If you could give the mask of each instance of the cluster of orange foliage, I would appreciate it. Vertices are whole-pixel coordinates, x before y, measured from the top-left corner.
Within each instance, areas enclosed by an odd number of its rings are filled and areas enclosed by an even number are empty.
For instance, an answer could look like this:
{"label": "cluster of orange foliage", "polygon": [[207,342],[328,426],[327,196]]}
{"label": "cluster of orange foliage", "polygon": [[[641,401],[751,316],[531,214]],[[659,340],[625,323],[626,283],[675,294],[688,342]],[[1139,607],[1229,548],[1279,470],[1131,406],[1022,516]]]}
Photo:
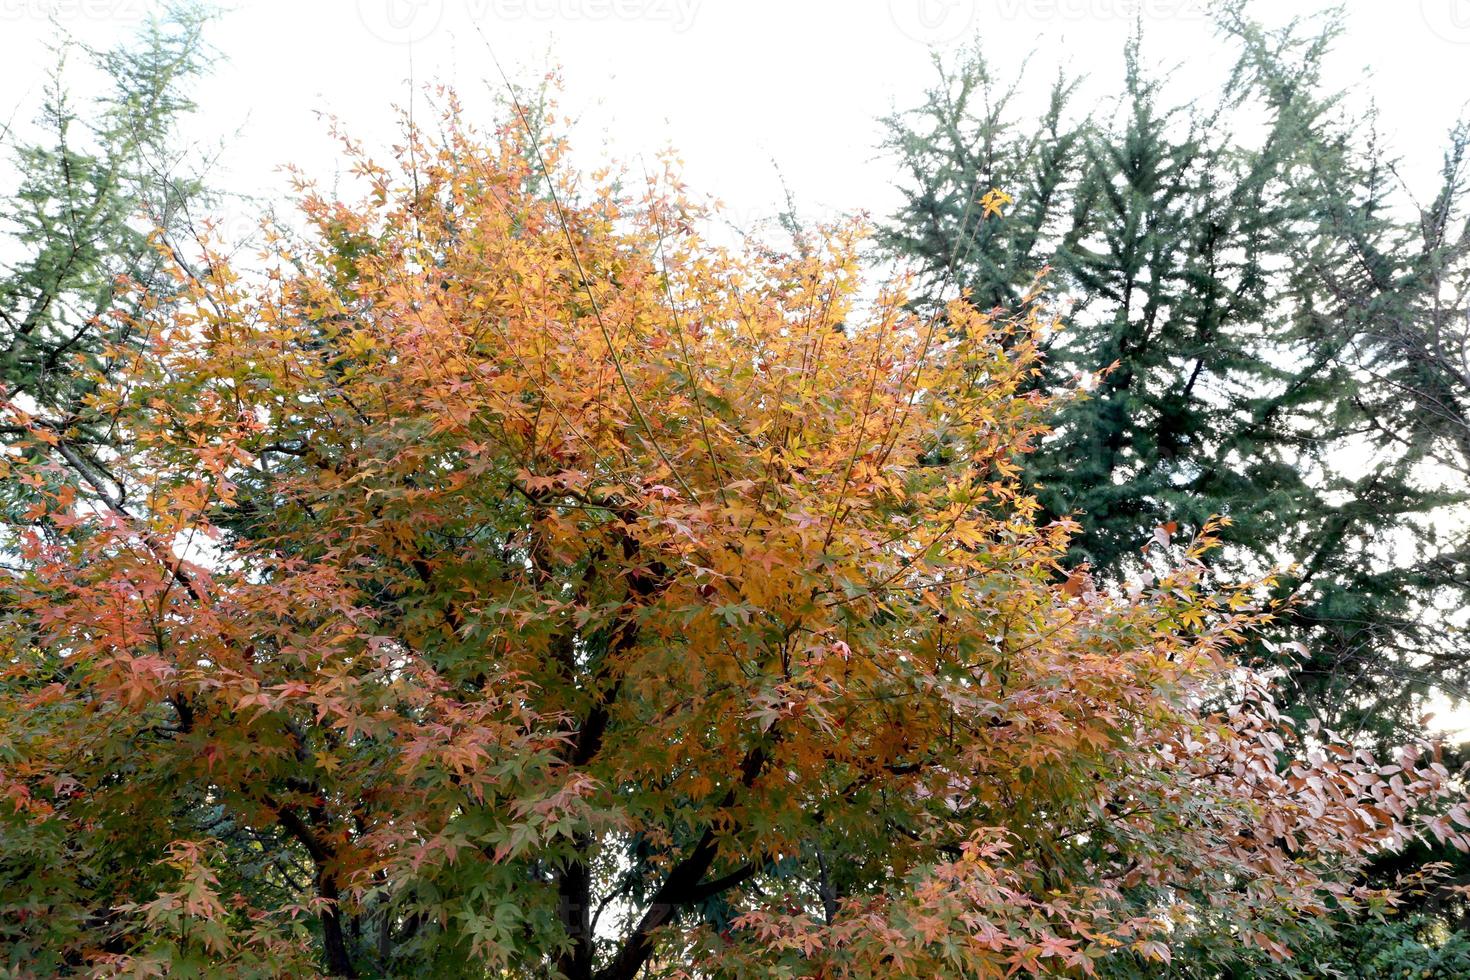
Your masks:
{"label": "cluster of orange foliage", "polygon": [[[1422,833],[1465,844],[1463,790],[1432,754],[1409,749],[1386,766],[1323,733],[1296,733],[1273,712],[1264,682],[1228,659],[1254,618],[1258,585],[1214,582],[1203,559],[1210,537],[1151,545],[1157,575],[1124,589],[1061,570],[1069,524],[1038,525],[1015,462],[1045,431],[1048,403],[1035,393],[1037,310],[980,312],[958,299],[937,319],[911,313],[901,283],[863,292],[859,225],[832,227],[793,250],[715,248],[695,232],[698,214],[667,170],[631,196],[605,174],[584,180],[520,124],[481,137],[450,111],[435,142],[411,131],[390,169],[351,149],[366,196],[349,204],[302,189],[311,235],[274,243],[260,273],[238,272],[218,254],[198,273],[178,268],[183,297],[157,304],[125,372],[98,381],[87,419],[46,419],[10,403],[7,423],[31,429],[33,444],[0,464],[36,501],[11,538],[0,667],[0,956],[42,972],[491,976],[897,976],[1125,973],[1192,949],[1289,962],[1293,940],[1328,911],[1371,899],[1353,880],[1368,855]],[[81,446],[104,420],[110,449]]]}

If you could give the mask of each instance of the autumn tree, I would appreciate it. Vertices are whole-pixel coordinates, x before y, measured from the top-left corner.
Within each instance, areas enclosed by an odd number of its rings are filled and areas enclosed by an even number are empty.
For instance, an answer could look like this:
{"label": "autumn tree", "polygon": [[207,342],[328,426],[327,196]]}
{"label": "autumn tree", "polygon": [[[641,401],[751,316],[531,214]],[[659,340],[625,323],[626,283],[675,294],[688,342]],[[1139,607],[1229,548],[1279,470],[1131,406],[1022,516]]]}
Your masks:
{"label": "autumn tree", "polygon": [[[1329,913],[1387,902],[1356,879],[1368,856],[1425,837],[1463,845],[1470,820],[1456,778],[1426,745],[1379,759],[1277,715],[1266,679],[1233,663],[1230,652],[1265,618],[1269,581],[1225,582],[1203,560],[1217,526],[1180,542],[1160,527],[1147,554],[1152,574],[1114,587],[1062,569],[1074,523],[1041,520],[1020,471],[1056,406],[1036,390],[1040,308],[1024,294],[1003,313],[952,299],[939,317],[915,314],[903,281],[865,291],[859,269],[860,225],[837,224],[800,252],[710,246],[670,171],[628,194],[625,175],[579,174],[523,114],[488,135],[461,122],[452,103],[433,140],[410,128],[387,166],[346,143],[362,196],[343,200],[300,186],[307,237],[275,241],[256,270],[215,255],[197,272],[178,265],[167,303],[136,286],[114,314],[147,343],[105,347],[123,369],[91,372],[78,418],[55,419],[12,397],[3,423],[25,436],[0,459],[0,475],[35,498],[8,526],[15,562],[0,649],[0,948],[11,971],[113,975],[737,976],[1137,975],[1186,950],[1204,967],[1290,973]],[[75,444],[102,418],[115,436],[105,466],[56,478]]]}

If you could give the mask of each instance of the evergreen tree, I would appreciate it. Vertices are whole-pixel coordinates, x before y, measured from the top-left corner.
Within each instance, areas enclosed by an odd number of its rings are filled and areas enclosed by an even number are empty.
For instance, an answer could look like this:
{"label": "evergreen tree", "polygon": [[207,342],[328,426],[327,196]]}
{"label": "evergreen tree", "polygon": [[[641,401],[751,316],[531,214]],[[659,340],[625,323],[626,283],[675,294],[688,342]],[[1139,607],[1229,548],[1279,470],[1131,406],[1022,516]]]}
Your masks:
{"label": "evergreen tree", "polygon": [[[887,147],[904,166],[906,200],[881,237],[891,253],[919,265],[932,305],[965,288],[980,306],[1014,304],[1039,276],[1046,278],[1059,320],[1042,385],[1055,390],[1083,377],[1086,393],[1063,408],[1054,435],[1030,461],[1029,477],[1051,517],[1079,515],[1083,528],[1069,558],[1109,577],[1144,571],[1138,550],[1160,526],[1198,526],[1213,512],[1232,519],[1224,563],[1238,570],[1293,566],[1282,587],[1282,631],[1260,653],[1287,658],[1295,712],[1380,737],[1416,729],[1425,699],[1436,691],[1460,692],[1465,675],[1463,635],[1443,608],[1465,607],[1465,533],[1447,530],[1465,489],[1425,463],[1446,456],[1463,460],[1464,374],[1464,263],[1462,131],[1456,133],[1443,188],[1432,204],[1406,217],[1381,149],[1321,78],[1321,66],[1339,29],[1335,20],[1265,32],[1233,6],[1220,16],[1221,33],[1240,53],[1235,69],[1209,101],[1169,101],[1169,75],[1147,67],[1137,35],[1125,49],[1123,87],[1115,99],[1081,107],[1078,81],[1060,75],[1040,116],[1027,120],[1014,109],[1020,82],[1002,86],[980,52],[946,66],[921,107],[889,117]],[[984,213],[975,203],[994,187],[1015,197],[1005,216]]]}
{"label": "evergreen tree", "polygon": [[[98,370],[108,375],[144,339],[131,333],[133,306],[143,294],[155,303],[168,294],[163,275],[167,250],[182,262],[184,244],[198,234],[189,210],[207,195],[177,132],[178,122],[195,108],[187,90],[211,63],[202,33],[210,14],[203,7],[177,5],[144,25],[132,42],[110,50],[96,50],[63,38],[31,138],[7,132],[13,183],[0,200],[0,390],[65,436],[61,451],[75,479],[108,481],[110,446],[106,421],[82,410],[89,386],[79,379]],[[104,80],[96,96],[80,99],[68,86],[68,59],[83,56]],[[32,496],[22,487],[0,486],[0,506],[12,518]],[[0,428],[0,443],[18,445],[22,431]]]}

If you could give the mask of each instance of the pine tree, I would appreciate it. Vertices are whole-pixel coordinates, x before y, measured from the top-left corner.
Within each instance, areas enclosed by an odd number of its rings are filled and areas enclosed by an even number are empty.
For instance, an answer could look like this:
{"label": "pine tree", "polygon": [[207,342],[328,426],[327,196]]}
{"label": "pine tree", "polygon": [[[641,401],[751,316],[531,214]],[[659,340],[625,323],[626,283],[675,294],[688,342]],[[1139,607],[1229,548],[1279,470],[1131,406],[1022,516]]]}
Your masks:
{"label": "pine tree", "polygon": [[[1216,512],[1233,520],[1222,564],[1241,571],[1286,566],[1280,630],[1258,652],[1286,660],[1294,712],[1380,737],[1416,729],[1424,701],[1435,691],[1458,692],[1465,676],[1462,636],[1435,606],[1465,605],[1465,535],[1446,531],[1449,510],[1465,497],[1463,483],[1433,482],[1424,463],[1463,447],[1464,374],[1450,369],[1463,352],[1465,238],[1450,225],[1462,215],[1461,131],[1446,164],[1445,190],[1409,220],[1395,211],[1389,165],[1338,94],[1324,90],[1320,69],[1340,26],[1334,20],[1264,32],[1233,6],[1220,17],[1221,34],[1240,51],[1236,68],[1209,102],[1168,101],[1169,76],[1148,68],[1137,35],[1125,49],[1123,87],[1115,100],[1082,106],[1076,81],[1059,76],[1040,117],[1025,121],[1013,109],[1021,80],[1003,87],[979,51],[942,72],[923,106],[888,118],[888,148],[904,166],[906,201],[884,230],[884,244],[927,274],[931,305],[963,287],[980,306],[1012,304],[1041,275],[1049,281],[1059,320],[1042,386],[1052,391],[1084,378],[1085,393],[1062,409],[1054,435],[1030,461],[1028,476],[1051,517],[1082,515],[1070,560],[1112,577],[1143,572],[1138,549],[1158,527],[1197,526]],[[1015,205],[1003,216],[983,214],[973,203],[994,187],[1012,194]]]}
{"label": "pine tree", "polygon": [[[105,422],[84,420],[81,408],[91,386],[82,378],[97,371],[108,375],[143,339],[130,332],[135,298],[147,294],[154,303],[168,296],[164,273],[167,251],[182,261],[181,244],[197,234],[190,211],[209,197],[177,132],[178,123],[196,108],[187,91],[212,61],[202,35],[211,14],[205,8],[178,4],[145,24],[130,44],[99,51],[65,38],[56,45],[56,58],[31,139],[8,133],[14,180],[0,203],[0,391],[58,429],[81,426],[68,441],[65,452],[72,479],[107,479],[110,444]],[[102,76],[101,90],[90,98],[79,98],[69,87],[68,60],[81,56]],[[32,497],[22,487],[0,486],[0,505],[10,517]],[[14,446],[21,432],[0,428],[0,442]],[[141,289],[119,289],[126,282]]]}

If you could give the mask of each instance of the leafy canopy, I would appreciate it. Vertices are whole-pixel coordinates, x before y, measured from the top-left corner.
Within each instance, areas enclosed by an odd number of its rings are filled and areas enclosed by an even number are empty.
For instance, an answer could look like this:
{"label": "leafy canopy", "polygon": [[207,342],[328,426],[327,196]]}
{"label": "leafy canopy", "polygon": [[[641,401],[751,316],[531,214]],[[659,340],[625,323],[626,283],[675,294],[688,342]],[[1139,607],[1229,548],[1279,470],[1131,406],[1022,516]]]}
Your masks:
{"label": "leafy canopy", "polygon": [[[1214,581],[1201,558],[1209,538],[1177,546],[1162,528],[1149,552],[1156,575],[1116,591],[1059,571],[1074,525],[1037,522],[1038,504],[1019,487],[1019,459],[1043,433],[1035,306],[988,314],[955,299],[938,319],[912,314],[903,282],[863,290],[857,225],[830,227],[798,254],[710,246],[670,172],[630,195],[604,173],[587,180],[522,124],[479,135],[450,109],[435,140],[410,129],[389,167],[347,145],[365,195],[337,201],[303,185],[304,242],[275,241],[258,275],[215,255],[200,276],[176,268],[180,302],[137,301],[141,346],[115,347],[126,368],[94,379],[81,419],[58,424],[9,401],[5,422],[28,434],[0,471],[38,499],[10,524],[16,569],[0,645],[0,946],[11,967],[168,975],[735,976],[1134,975],[1194,944],[1205,960],[1289,971],[1291,951],[1327,912],[1378,900],[1353,883],[1369,853],[1426,834],[1463,844],[1469,819],[1446,767],[1414,747],[1381,764],[1319,732],[1297,734],[1275,715],[1263,680],[1231,664],[1229,650],[1256,621],[1261,584]],[[103,418],[116,436],[107,471],[64,467],[71,441]]]}

